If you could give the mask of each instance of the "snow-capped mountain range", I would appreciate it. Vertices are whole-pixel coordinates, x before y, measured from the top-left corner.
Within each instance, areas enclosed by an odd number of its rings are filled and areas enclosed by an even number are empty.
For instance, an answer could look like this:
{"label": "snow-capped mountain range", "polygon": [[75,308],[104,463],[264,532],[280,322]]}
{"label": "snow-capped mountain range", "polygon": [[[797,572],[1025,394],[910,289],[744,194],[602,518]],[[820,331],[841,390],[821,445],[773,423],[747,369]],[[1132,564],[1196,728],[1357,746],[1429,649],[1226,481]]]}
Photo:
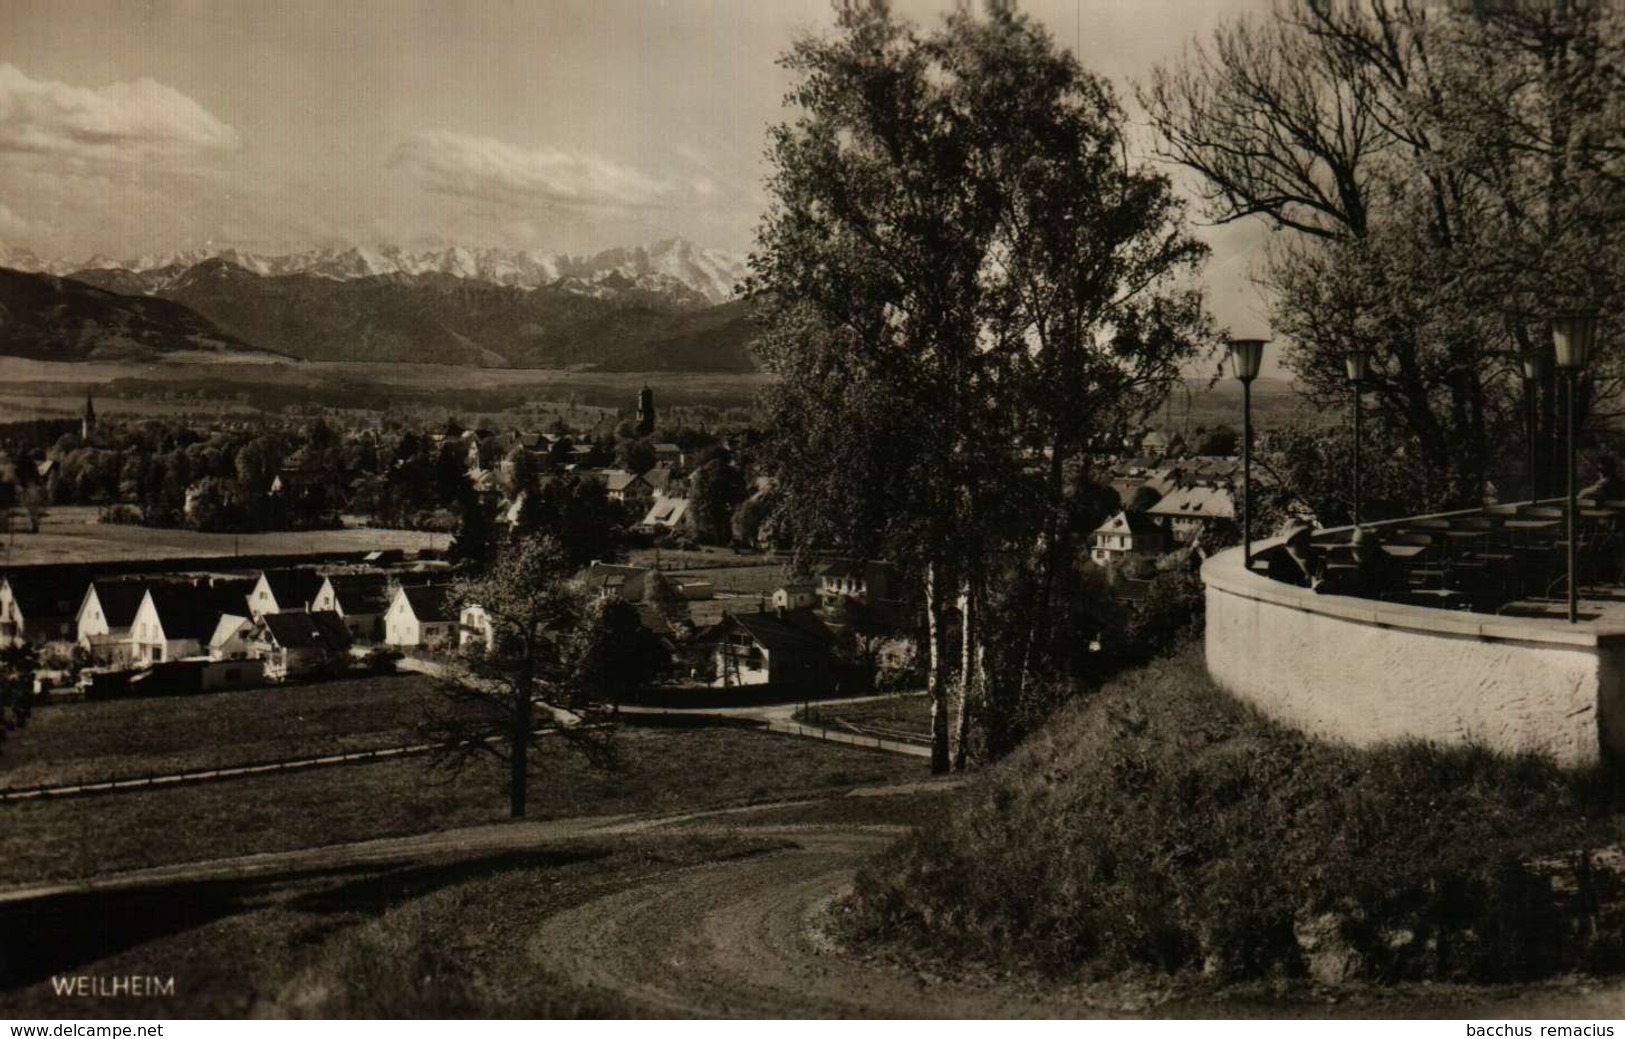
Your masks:
{"label": "snow-capped mountain range", "polygon": [[415,252],[390,245],[327,248],[283,255],[267,255],[230,248],[210,248],[153,254],[121,261],[99,254],[80,261],[42,258],[29,250],[0,247],[0,267],[64,276],[86,271],[131,272],[130,287],[149,295],[163,290],[197,264],[218,258],[261,276],[304,274],[344,281],[376,276],[438,274],[520,288],[553,286],[596,297],[636,287],[693,304],[720,303],[731,299],[746,272],[743,260],[730,253],[704,248],[680,237],[641,246],[611,249],[589,256],[491,248],[470,249],[462,246]]}

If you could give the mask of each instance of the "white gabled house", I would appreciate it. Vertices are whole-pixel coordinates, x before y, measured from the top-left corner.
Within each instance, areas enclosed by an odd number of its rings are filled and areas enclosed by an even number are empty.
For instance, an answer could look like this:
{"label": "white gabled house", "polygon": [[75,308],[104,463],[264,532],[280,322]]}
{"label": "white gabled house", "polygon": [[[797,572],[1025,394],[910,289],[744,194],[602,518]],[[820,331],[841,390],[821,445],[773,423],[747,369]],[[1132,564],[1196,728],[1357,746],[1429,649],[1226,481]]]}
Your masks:
{"label": "white gabled house", "polygon": [[1167,532],[1152,518],[1146,514],[1120,511],[1092,532],[1090,556],[1093,562],[1101,566],[1115,566],[1134,556],[1155,556],[1167,551],[1171,546]]}
{"label": "white gabled house", "polygon": [[450,588],[446,585],[401,586],[395,593],[385,619],[385,645],[405,648],[424,646],[456,646],[458,639],[458,616],[452,609],[449,599]]}
{"label": "white gabled house", "polygon": [[252,617],[259,618],[265,614],[310,609],[323,583],[323,578],[313,570],[293,568],[262,571],[249,593],[249,607]]}
{"label": "white gabled house", "polygon": [[459,645],[464,648],[474,645],[482,646],[485,652],[490,653],[494,648],[495,636],[489,615],[482,605],[468,604],[462,607],[459,620]]}
{"label": "white gabled house", "polygon": [[276,681],[308,675],[344,666],[352,640],[342,619],[333,611],[290,611],[264,615],[249,639],[253,655],[263,661],[265,678]]}
{"label": "white gabled house", "polygon": [[208,643],[208,654],[211,660],[246,660],[252,655],[251,639],[255,630],[255,623],[246,616],[223,613]]}
{"label": "white gabled house", "polygon": [[380,641],[384,634],[384,617],[391,603],[391,584],[388,574],[370,573],[336,574],[327,576],[310,604],[311,612],[334,612],[340,617],[354,642],[367,643]]}
{"label": "white gabled house", "polygon": [[134,656],[131,634],[135,616],[145,595],[145,583],[134,581],[93,581],[87,588],[75,620],[75,642],[98,663],[119,667],[129,664]]}

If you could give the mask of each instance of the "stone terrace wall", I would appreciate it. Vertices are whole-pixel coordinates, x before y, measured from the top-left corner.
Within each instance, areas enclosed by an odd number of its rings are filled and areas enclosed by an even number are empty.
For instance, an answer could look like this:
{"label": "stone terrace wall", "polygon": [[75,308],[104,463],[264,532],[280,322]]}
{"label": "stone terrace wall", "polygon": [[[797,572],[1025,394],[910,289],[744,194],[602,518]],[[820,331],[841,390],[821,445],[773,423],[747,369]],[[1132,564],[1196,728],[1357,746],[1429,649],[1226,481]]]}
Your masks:
{"label": "stone terrace wall", "polygon": [[[1364,747],[1412,738],[1448,744],[1478,743],[1503,752],[1537,752],[1567,766],[1587,766],[1625,749],[1625,630],[1551,620],[1510,618],[1320,594],[1245,571],[1240,548],[1214,555],[1202,568],[1206,591],[1206,661],[1211,675],[1224,688],[1278,720],[1316,735]],[[1255,543],[1255,554],[1280,542]]]}

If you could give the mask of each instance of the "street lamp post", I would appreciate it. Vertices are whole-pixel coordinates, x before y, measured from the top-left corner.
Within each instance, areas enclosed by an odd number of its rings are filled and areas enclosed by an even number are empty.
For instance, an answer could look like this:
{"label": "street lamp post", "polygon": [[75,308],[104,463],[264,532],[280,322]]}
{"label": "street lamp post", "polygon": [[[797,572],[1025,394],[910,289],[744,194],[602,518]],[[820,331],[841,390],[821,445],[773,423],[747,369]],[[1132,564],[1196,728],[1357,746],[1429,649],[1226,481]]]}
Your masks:
{"label": "street lamp post", "polygon": [[1575,311],[1556,315],[1551,322],[1556,366],[1565,373],[1567,388],[1567,477],[1568,497],[1566,514],[1568,605],[1569,623],[1578,623],[1577,519],[1576,391],[1578,376],[1588,363],[1595,337],[1596,315],[1592,312]]}
{"label": "street lamp post", "polygon": [[1250,571],[1252,563],[1251,536],[1253,513],[1253,500],[1250,462],[1251,456],[1252,432],[1250,414],[1250,385],[1260,372],[1263,349],[1267,341],[1262,339],[1235,339],[1230,342],[1230,357],[1234,376],[1243,385],[1243,421],[1242,444],[1243,480],[1243,521],[1242,536],[1244,552],[1244,566]]}
{"label": "street lamp post", "polygon": [[1352,388],[1353,420],[1353,506],[1352,513],[1353,523],[1357,528],[1361,521],[1361,420],[1362,416],[1361,397],[1364,382],[1369,372],[1370,351],[1362,347],[1355,347],[1345,352],[1344,357],[1348,380]]}
{"label": "street lamp post", "polygon": [[1523,354],[1521,361],[1525,392],[1526,412],[1526,461],[1529,498],[1533,501],[1541,498],[1541,486],[1538,474],[1538,387],[1549,375],[1551,364],[1551,355],[1545,350],[1537,349]]}

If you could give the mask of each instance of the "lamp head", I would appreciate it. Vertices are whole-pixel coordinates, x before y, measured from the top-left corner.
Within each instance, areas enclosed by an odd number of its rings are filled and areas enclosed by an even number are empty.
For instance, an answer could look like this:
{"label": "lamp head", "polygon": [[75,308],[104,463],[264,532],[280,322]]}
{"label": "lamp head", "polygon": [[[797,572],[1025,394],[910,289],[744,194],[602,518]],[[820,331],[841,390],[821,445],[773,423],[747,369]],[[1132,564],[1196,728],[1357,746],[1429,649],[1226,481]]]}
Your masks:
{"label": "lamp head", "polygon": [[1529,381],[1542,381],[1550,374],[1552,358],[1551,353],[1543,349],[1537,348],[1523,354],[1520,359],[1524,380]]}
{"label": "lamp head", "polygon": [[1268,341],[1261,339],[1232,339],[1230,343],[1230,357],[1234,377],[1244,383],[1250,382],[1258,376],[1261,366],[1263,348]]}
{"label": "lamp head", "polygon": [[1570,311],[1555,315],[1551,321],[1555,361],[1558,368],[1566,370],[1582,370],[1588,365],[1594,344],[1597,316],[1594,311]]}
{"label": "lamp head", "polygon": [[1344,352],[1344,358],[1348,381],[1355,384],[1363,383],[1368,376],[1371,356],[1370,350],[1362,347],[1355,347]]}

